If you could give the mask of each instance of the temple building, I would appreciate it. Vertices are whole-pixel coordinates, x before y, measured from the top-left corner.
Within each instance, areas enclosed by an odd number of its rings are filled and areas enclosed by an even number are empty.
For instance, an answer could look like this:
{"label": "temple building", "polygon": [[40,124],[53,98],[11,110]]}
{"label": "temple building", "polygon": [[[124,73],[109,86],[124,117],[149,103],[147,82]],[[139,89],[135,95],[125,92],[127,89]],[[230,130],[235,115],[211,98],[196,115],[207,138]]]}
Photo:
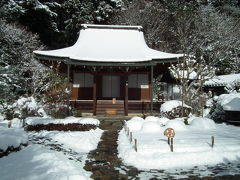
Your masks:
{"label": "temple building", "polygon": [[[143,31],[141,26],[127,26],[105,25],[97,25],[83,24],[81,28],[79,37],[77,41],[73,46],[56,50],[40,51],[34,51],[35,57],[41,62],[61,62],[62,66],[62,73],[66,74],[69,80],[71,93],[70,104],[74,107],[79,109],[83,112],[87,112],[97,116],[114,115],[127,115],[130,113],[143,113],[152,112],[158,110],[159,106],[165,99],[153,99],[153,79],[160,76],[167,80],[168,67],[171,63],[175,63],[182,59],[183,54],[175,54],[167,53],[155,50],[148,47],[144,39]],[[169,93],[173,90],[167,90]],[[173,88],[173,86],[168,87]]]}

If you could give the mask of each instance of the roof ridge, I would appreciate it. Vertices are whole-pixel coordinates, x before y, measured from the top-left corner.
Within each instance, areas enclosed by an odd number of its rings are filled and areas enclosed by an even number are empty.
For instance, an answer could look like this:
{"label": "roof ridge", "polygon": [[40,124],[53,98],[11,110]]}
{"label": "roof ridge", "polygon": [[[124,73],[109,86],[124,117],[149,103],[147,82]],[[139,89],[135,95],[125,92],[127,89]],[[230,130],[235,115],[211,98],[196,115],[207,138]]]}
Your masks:
{"label": "roof ridge", "polygon": [[92,28],[97,29],[122,29],[131,30],[135,30],[142,31],[143,27],[141,26],[137,26],[121,25],[107,25],[91,24],[81,24],[81,28],[84,29]]}

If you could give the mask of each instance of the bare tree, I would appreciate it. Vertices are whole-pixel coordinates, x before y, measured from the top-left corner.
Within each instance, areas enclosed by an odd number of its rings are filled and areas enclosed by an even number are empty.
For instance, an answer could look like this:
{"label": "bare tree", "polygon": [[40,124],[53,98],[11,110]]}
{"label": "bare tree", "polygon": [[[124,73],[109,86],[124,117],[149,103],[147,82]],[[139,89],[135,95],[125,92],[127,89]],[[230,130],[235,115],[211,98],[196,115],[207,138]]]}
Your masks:
{"label": "bare tree", "polygon": [[205,81],[214,76],[215,72],[215,68],[207,65],[202,61],[197,62],[194,58],[187,56],[184,60],[174,65],[173,65],[169,68],[174,77],[179,81],[182,87],[182,103],[185,103],[190,106],[193,107],[193,110],[195,113],[203,115],[202,109],[205,104],[204,100],[203,85]]}

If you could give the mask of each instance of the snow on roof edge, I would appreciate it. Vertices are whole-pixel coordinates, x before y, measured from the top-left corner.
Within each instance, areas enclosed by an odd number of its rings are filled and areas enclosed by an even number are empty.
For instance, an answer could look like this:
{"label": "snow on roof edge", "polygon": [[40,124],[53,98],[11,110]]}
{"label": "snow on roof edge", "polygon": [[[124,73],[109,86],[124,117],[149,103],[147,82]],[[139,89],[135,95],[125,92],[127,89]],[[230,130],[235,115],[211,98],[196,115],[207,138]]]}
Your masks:
{"label": "snow on roof edge", "polygon": [[227,86],[229,84],[234,84],[234,83],[238,84],[239,81],[240,83],[240,73],[238,74],[232,74],[224,75],[216,76],[211,79],[210,79],[204,83],[204,86],[211,86],[209,87],[218,86]]}
{"label": "snow on roof edge", "polygon": [[130,29],[137,30],[141,31],[143,28],[142,26],[136,26],[120,25],[104,25],[88,24],[81,24],[81,26],[83,29],[92,28],[107,29],[128,29],[126,30]]}

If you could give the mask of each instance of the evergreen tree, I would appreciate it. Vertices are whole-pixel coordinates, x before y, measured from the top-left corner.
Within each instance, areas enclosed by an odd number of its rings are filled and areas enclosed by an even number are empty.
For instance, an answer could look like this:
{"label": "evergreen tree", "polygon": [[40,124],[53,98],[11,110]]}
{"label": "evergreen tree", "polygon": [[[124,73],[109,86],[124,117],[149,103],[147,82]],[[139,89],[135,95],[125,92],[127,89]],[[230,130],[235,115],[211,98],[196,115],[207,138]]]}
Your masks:
{"label": "evergreen tree", "polygon": [[23,28],[16,25],[12,25],[8,24],[2,20],[0,20],[0,83],[0,93],[1,99],[0,97],[1,104],[10,103],[19,97],[20,95],[31,92],[32,88],[31,84],[32,80],[31,78],[34,72],[33,68],[37,63],[33,58],[32,51],[37,48],[41,47],[41,45],[37,38],[37,36],[27,31]]}

